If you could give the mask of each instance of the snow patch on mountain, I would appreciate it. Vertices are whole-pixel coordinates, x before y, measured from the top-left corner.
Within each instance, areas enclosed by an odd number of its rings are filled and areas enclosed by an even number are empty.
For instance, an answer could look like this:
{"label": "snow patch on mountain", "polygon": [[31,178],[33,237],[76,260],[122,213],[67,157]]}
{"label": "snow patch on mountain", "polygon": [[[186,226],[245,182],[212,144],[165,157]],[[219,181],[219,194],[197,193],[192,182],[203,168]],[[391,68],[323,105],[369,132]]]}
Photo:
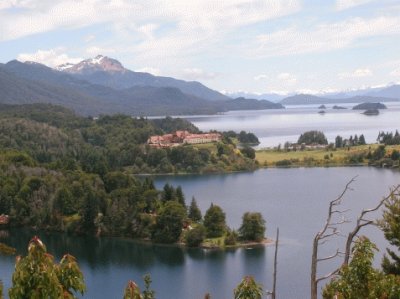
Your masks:
{"label": "snow patch on mountain", "polygon": [[70,68],[74,66],[76,64],[70,63],[67,63],[60,65],[54,68],[59,71],[63,71]]}
{"label": "snow patch on mountain", "polygon": [[75,74],[92,73],[102,71],[112,73],[122,73],[126,72],[126,70],[119,61],[102,55],[95,56],[97,57],[87,59],[75,64],[69,63],[64,64],[59,66],[55,68],[56,70]]}

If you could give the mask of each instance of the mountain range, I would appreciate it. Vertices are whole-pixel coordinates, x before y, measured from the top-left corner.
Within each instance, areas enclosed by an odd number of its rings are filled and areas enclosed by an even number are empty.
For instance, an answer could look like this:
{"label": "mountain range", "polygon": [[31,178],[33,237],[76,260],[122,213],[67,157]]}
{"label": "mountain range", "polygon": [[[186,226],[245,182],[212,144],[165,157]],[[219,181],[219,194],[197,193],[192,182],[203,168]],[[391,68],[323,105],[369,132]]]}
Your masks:
{"label": "mountain range", "polygon": [[372,101],[374,102],[381,101],[387,102],[388,101],[395,101],[400,100],[400,85],[396,84],[392,84],[384,87],[374,87],[338,92],[324,92],[314,94],[294,93],[285,95],[274,93],[265,93],[261,94],[242,92],[226,93],[227,96],[234,97],[242,97],[260,99],[265,99],[274,102],[278,102],[287,105],[325,104],[346,103],[356,103]]}
{"label": "mountain range", "polygon": [[292,96],[283,99],[279,102],[283,105],[298,105],[321,104],[329,104],[352,103],[368,103],[385,102],[389,102],[398,101],[398,98],[393,98],[378,96],[359,95],[346,98],[329,98],[321,97],[313,95],[305,94],[300,94]]}
{"label": "mountain range", "polygon": [[[339,93],[331,93],[318,96],[305,94],[299,94],[286,97],[273,93],[258,95],[247,93],[229,94],[229,96],[213,90],[198,82],[180,80],[170,77],[156,76],[148,73],[132,71],[126,68],[117,60],[106,56],[99,55],[75,64],[69,63],[52,68],[45,65],[33,62],[22,62],[13,60],[5,64],[0,64],[0,103],[11,104],[22,104],[39,102],[56,104],[71,108],[81,115],[91,115],[123,113],[138,116],[201,114],[212,114],[234,110],[283,109],[283,105],[376,102],[386,102],[400,99],[400,84],[382,88],[375,88]],[[232,96],[238,97],[233,100]]]}
{"label": "mountain range", "polygon": [[121,63],[114,59],[99,55],[95,58],[84,60],[76,64],[67,64],[59,66],[54,69],[38,63],[13,60],[5,64],[0,64],[0,90],[1,94],[0,103],[13,104],[20,104],[40,102],[57,104],[70,108],[83,115],[92,115],[122,113],[138,116],[164,115],[201,114],[213,114],[230,110],[247,109],[279,109],[284,107],[280,104],[243,98],[237,99],[232,99],[197,82],[189,82],[167,77],[160,77],[145,73],[131,71],[123,67]]}

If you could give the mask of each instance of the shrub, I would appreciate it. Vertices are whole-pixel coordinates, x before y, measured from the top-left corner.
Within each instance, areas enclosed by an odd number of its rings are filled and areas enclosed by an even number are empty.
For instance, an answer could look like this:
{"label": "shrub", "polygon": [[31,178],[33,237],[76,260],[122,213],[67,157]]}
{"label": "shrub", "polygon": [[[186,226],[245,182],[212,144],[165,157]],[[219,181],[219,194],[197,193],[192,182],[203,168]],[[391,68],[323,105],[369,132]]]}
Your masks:
{"label": "shrub", "polygon": [[235,245],[237,243],[238,235],[236,231],[234,230],[229,230],[225,238],[225,245],[230,246]]}
{"label": "shrub", "polygon": [[280,167],[284,166],[288,166],[292,165],[292,162],[290,160],[286,159],[278,161],[274,164],[276,164],[276,166],[282,166]]}
{"label": "shrub", "polygon": [[197,247],[204,241],[206,234],[206,230],[204,226],[200,224],[188,231],[187,232],[185,238],[186,244],[190,247]]}

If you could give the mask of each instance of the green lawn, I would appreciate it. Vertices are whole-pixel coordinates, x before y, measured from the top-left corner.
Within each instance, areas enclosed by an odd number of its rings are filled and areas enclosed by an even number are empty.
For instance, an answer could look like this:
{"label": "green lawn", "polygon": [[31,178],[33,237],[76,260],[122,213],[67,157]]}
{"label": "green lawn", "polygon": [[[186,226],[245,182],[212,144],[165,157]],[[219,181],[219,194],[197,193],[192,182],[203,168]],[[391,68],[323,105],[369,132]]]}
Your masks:
{"label": "green lawn", "polygon": [[[367,154],[369,151],[373,151],[379,146],[376,144],[370,144],[372,145],[354,146],[349,148],[331,149],[333,150],[323,149],[290,151],[280,150],[281,151],[273,150],[261,150],[256,152],[256,158],[261,166],[276,166],[277,161],[288,160],[292,161],[290,166],[327,166],[346,165],[349,157],[363,153]],[[393,149],[400,150],[400,144],[395,146],[386,146],[386,151],[389,155]],[[367,163],[369,161],[364,161],[363,163]]]}

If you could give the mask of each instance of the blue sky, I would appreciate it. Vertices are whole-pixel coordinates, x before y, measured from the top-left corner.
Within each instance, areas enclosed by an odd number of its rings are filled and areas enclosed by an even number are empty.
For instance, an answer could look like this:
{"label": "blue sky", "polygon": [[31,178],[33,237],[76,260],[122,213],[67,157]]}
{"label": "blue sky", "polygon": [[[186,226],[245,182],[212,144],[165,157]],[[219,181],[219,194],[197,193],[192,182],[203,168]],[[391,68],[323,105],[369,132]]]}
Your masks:
{"label": "blue sky", "polygon": [[101,54],[118,59],[128,69],[189,80],[197,80],[216,90],[230,92],[243,91],[259,93],[276,92],[308,92],[312,93],[356,89],[400,82],[400,2],[396,0],[271,0],[257,1],[233,0],[224,1],[206,0],[147,0],[143,1],[129,0],[0,0],[0,62],[4,63],[13,59],[37,61],[53,67],[66,62],[75,62]]}

